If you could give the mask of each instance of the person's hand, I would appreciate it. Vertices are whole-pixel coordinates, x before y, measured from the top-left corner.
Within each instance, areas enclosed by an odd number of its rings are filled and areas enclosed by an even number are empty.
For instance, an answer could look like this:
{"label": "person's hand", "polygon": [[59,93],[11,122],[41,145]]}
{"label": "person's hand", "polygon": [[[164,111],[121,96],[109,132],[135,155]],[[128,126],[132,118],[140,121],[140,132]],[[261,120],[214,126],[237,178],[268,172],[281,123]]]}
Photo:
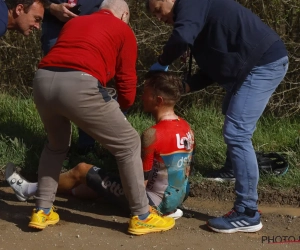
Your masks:
{"label": "person's hand", "polygon": [[191,92],[190,86],[186,83],[185,86],[185,93],[187,93]]}
{"label": "person's hand", "polygon": [[191,91],[190,88],[190,87],[187,81],[186,80],[182,80],[183,94],[183,95],[189,93]]}
{"label": "person's hand", "polygon": [[72,13],[69,9],[75,6],[72,4],[65,3],[57,4],[52,3],[49,8],[51,14],[53,15],[61,21],[64,22],[66,22],[71,19],[78,16],[77,14]]}
{"label": "person's hand", "polygon": [[169,65],[164,66],[157,62],[155,63],[151,66],[149,71],[168,71],[168,69]]}

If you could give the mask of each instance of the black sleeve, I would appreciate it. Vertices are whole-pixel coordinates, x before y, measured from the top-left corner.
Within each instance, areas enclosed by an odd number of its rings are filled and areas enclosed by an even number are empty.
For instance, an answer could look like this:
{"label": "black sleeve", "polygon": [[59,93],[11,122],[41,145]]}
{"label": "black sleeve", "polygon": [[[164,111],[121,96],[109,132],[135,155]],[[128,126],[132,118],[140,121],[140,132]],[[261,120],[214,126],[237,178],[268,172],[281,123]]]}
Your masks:
{"label": "black sleeve", "polygon": [[211,0],[176,0],[174,7],[174,19],[175,21],[173,30],[171,35],[169,39],[163,48],[163,52],[160,56],[158,60],[160,64],[164,65],[168,65],[170,64],[179,57],[185,52],[188,46],[193,46],[194,42],[198,35],[202,30],[205,24],[211,2]]}
{"label": "black sleeve", "polygon": [[2,21],[0,19],[0,37],[4,35],[6,32],[7,28],[6,24]]}
{"label": "black sleeve", "polygon": [[216,83],[211,78],[200,69],[198,71],[187,80],[187,84],[188,84],[190,88],[190,92],[198,91],[205,88],[210,85],[214,83]]}

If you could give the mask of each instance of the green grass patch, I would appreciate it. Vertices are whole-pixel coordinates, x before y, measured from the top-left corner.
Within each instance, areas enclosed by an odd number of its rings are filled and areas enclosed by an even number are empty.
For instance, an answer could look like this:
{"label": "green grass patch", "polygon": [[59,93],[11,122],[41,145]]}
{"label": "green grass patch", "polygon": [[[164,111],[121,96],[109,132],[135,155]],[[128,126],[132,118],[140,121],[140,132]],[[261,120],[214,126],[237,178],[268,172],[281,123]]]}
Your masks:
{"label": "green grass patch", "polygon": [[[44,144],[46,141],[46,136],[42,124],[31,97],[26,98],[22,97],[15,97],[5,94],[0,94],[0,170],[4,168],[5,164],[10,161],[16,163],[22,168],[22,172],[35,175],[37,170],[39,158]],[[265,114],[258,123],[253,139],[254,148],[258,151],[274,151],[284,153],[288,159],[290,167],[288,172],[284,177],[266,176],[261,176],[259,186],[270,186],[278,188],[289,188],[298,187],[300,182],[300,117],[278,118],[270,114]],[[222,136],[222,129],[224,117],[219,110],[209,107],[200,107],[192,106],[190,107],[177,107],[177,113],[188,121],[195,132],[196,148],[195,162],[196,162],[194,181],[200,181],[203,175],[212,170],[221,167],[225,159],[226,146]],[[65,166],[66,169],[72,168],[78,163],[84,161],[108,169],[112,171],[116,171],[117,167],[112,155],[98,144],[97,149],[97,154],[92,153],[86,156],[81,156],[77,154],[76,142],[78,135],[76,127],[73,128],[72,145],[70,151],[70,161]],[[128,114],[127,118],[135,129],[141,134],[146,128],[154,124],[154,119],[149,115],[138,112]]]}

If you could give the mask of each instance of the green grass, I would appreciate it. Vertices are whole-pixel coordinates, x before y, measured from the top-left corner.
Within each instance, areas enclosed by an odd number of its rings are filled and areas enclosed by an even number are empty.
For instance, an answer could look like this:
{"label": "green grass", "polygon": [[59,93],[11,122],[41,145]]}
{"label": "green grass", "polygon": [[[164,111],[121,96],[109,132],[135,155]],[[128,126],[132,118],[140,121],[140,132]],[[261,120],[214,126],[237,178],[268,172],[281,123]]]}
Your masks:
{"label": "green grass", "polygon": [[[19,165],[24,173],[35,175],[37,170],[38,162],[46,137],[42,124],[31,97],[27,98],[21,97],[15,97],[5,94],[0,94],[0,170],[4,168],[5,164],[10,161]],[[259,186],[271,186],[275,188],[289,188],[298,187],[300,182],[300,118],[296,117],[282,118],[277,118],[269,114],[265,114],[260,120],[253,138],[253,142],[255,150],[260,151],[274,151],[284,153],[288,158],[290,165],[288,173],[284,177],[264,176],[261,177]],[[188,121],[195,132],[196,148],[195,163],[196,161],[196,175],[192,178],[196,181],[201,181],[203,175],[213,169],[217,169],[224,163],[226,147],[222,136],[223,116],[219,110],[211,107],[200,107],[192,106],[188,108],[177,107],[177,113]],[[74,133],[72,139],[72,146],[70,152],[70,161],[66,168],[70,168],[83,161],[100,166],[113,171],[117,168],[112,156],[104,149],[98,146],[101,155],[100,160],[95,154],[91,154],[86,157],[77,155],[76,152],[77,130],[74,126]],[[155,122],[151,116],[139,112],[129,114],[127,118],[135,129],[140,133]]]}

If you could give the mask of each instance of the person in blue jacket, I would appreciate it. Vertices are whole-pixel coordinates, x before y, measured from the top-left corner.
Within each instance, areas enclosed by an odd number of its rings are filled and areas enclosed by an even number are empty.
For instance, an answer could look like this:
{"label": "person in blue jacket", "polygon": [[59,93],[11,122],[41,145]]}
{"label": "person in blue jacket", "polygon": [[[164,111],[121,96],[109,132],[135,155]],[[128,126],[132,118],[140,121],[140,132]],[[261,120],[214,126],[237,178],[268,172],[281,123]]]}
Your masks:
{"label": "person in blue jacket", "polygon": [[[46,55],[55,43],[62,28],[65,23],[69,20],[73,18],[78,16],[91,14],[99,10],[100,5],[102,4],[103,0],[49,0],[49,5],[46,9],[44,19],[42,25],[42,34],[41,38],[42,48],[44,55]],[[78,142],[78,154],[85,154],[89,152],[94,148],[95,144],[95,140],[79,128],[78,131],[79,135]]]}
{"label": "person in blue jacket", "polygon": [[169,65],[189,48],[200,69],[197,73],[189,78],[186,85],[186,91],[193,91],[201,89],[215,82],[221,85],[226,91],[223,108],[225,119],[223,129],[223,134],[235,179],[236,199],[232,210],[223,216],[208,220],[207,224],[212,230],[225,233],[244,232],[256,232],[262,228],[261,217],[257,204],[258,198],[257,188],[259,176],[258,167],[255,152],[251,140],[258,120],[262,114],[272,94],[283,79],[288,69],[288,54],[284,44],[277,33],[261,21],[261,19],[236,1],[229,0],[146,0],[146,5],[149,11],[162,21],[173,26],[172,34],[164,46],[162,54],[158,58],[158,62],[152,65],[150,70],[158,70],[167,71]]}
{"label": "person in blue jacket", "polygon": [[47,0],[0,0],[0,38],[5,34],[7,30],[16,30],[25,36],[30,35],[34,29],[40,29],[40,23],[43,18],[44,12],[44,8],[47,4]]}
{"label": "person in blue jacket", "polygon": [[65,23],[69,20],[75,17],[83,15],[87,15],[98,11],[101,4],[104,0],[49,0],[49,6],[45,9],[45,14],[42,25],[42,35],[41,39],[42,45],[42,49],[45,55],[46,55],[55,43],[62,28]]}

